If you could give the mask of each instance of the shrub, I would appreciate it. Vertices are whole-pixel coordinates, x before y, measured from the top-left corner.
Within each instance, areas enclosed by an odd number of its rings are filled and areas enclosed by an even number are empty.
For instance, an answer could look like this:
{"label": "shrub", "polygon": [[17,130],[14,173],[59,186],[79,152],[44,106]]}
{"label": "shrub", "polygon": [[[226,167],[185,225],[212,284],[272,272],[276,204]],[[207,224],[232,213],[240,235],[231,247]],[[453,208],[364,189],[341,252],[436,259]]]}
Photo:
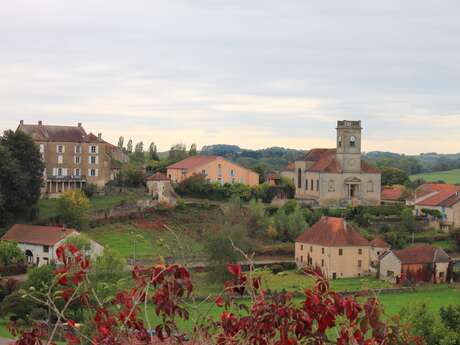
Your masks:
{"label": "shrub", "polygon": [[84,194],[89,198],[93,197],[96,193],[98,191],[98,187],[94,184],[93,183],[89,183],[85,185],[82,190],[83,190]]}
{"label": "shrub", "polygon": [[21,262],[22,263],[17,263],[4,266],[0,266],[0,276],[10,276],[23,274],[27,272],[27,266],[25,263]]}
{"label": "shrub", "polygon": [[46,309],[40,308],[35,308],[30,311],[29,318],[31,320],[38,321],[42,321],[47,319],[48,317],[48,312]]}
{"label": "shrub", "polygon": [[180,210],[184,210],[186,207],[185,201],[181,198],[180,197],[176,199],[176,203],[175,207]]}
{"label": "shrub", "polygon": [[269,225],[266,231],[267,236],[271,239],[276,239],[278,236],[278,232],[275,226],[271,224],[272,225]]}
{"label": "shrub", "polygon": [[284,269],[282,265],[278,264],[275,264],[271,266],[271,271],[273,274],[277,274],[284,271]]}
{"label": "shrub", "polygon": [[74,227],[77,229],[81,229],[85,227],[89,224],[90,212],[91,204],[84,192],[78,189],[72,189],[63,193],[59,199],[58,205],[59,213],[59,217],[64,224],[69,227]]}
{"label": "shrub", "polygon": [[14,265],[18,263],[22,263],[24,260],[24,255],[16,242],[11,241],[1,240],[0,243],[0,266]]}

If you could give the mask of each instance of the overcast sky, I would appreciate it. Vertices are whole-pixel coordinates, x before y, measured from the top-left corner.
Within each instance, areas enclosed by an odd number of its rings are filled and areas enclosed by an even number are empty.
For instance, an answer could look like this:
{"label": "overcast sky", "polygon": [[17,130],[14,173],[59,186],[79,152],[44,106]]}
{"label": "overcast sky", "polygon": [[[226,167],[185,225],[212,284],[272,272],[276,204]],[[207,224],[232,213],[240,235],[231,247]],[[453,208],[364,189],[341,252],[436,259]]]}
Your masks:
{"label": "overcast sky", "polygon": [[0,128],[15,128],[21,119],[28,123],[40,120],[50,124],[75,124],[82,121],[87,131],[102,132],[104,138],[115,143],[120,135],[147,143],[154,141],[161,151],[178,142],[202,145],[224,143],[250,148],[277,146],[305,149],[334,146],[336,121],[341,119],[362,120],[364,129],[364,151],[387,150],[410,153],[433,151],[460,153],[460,0],[390,0],[380,1],[334,0],[163,0],[130,1],[104,0],[13,0],[0,3]]}

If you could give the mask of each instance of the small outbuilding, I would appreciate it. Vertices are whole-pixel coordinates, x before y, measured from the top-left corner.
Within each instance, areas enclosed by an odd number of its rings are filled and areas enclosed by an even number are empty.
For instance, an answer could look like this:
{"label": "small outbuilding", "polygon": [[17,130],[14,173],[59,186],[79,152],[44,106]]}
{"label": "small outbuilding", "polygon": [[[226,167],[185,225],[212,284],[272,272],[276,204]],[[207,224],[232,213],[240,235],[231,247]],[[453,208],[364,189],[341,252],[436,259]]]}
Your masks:
{"label": "small outbuilding", "polygon": [[416,282],[446,282],[447,274],[451,259],[447,253],[442,249],[428,244],[418,244],[402,250],[391,250],[386,252],[380,256],[379,273],[379,278],[383,280],[388,280],[393,282],[400,283],[407,281]]}
{"label": "small outbuilding", "polygon": [[148,191],[150,195],[151,195],[160,202],[165,202],[174,205],[176,204],[177,195],[174,190],[172,186],[170,178],[168,178],[166,174],[157,172],[146,179]]}

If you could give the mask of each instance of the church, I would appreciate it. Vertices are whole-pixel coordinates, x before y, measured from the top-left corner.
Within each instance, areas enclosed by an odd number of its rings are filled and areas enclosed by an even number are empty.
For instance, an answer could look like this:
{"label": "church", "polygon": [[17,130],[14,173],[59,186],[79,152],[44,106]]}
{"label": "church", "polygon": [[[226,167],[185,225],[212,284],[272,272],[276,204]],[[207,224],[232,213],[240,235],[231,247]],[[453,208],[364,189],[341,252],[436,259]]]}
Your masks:
{"label": "church", "polygon": [[379,170],[364,161],[361,154],[362,134],[361,121],[338,121],[337,128],[336,149],[311,149],[302,160],[295,161],[295,167],[294,174],[296,191],[295,195],[298,200],[312,206],[337,206],[344,207],[350,205],[354,206],[361,205],[380,205],[381,175]]}

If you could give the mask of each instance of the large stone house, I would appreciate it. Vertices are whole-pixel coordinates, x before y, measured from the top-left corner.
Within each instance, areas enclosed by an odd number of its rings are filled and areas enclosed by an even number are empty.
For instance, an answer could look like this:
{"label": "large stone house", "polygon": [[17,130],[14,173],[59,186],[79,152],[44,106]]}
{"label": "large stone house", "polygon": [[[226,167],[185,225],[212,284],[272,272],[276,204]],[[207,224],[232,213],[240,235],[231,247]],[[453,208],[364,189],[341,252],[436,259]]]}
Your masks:
{"label": "large stone house", "polygon": [[121,162],[127,162],[128,158],[126,153],[121,149],[103,140],[101,135],[87,134],[80,122],[77,126],[44,125],[41,120],[36,124],[25,124],[21,119],[18,129],[30,135],[39,147],[45,164],[44,177],[44,182],[42,193],[52,196],[73,188],[82,188],[87,184],[94,184],[100,188],[115,177]]}
{"label": "large stone house", "polygon": [[447,277],[447,272],[451,259],[443,249],[427,244],[420,244],[401,250],[394,250],[388,251],[380,256],[379,279],[386,280],[399,283],[408,280],[419,282],[419,281],[434,282],[445,282]]}
{"label": "large stone house", "polygon": [[193,175],[202,174],[209,182],[217,182],[221,184],[228,183],[243,183],[251,186],[259,184],[259,175],[253,171],[231,162],[220,156],[199,156],[192,156],[171,165],[167,167],[167,175],[171,180],[172,182],[179,183]]}
{"label": "large stone house", "polygon": [[[15,224],[4,234],[1,240],[13,241],[18,243],[19,248],[23,251],[26,257],[26,262],[30,265],[40,266],[51,263],[55,263],[57,259],[56,254],[56,249],[61,245],[71,236],[79,236],[80,234],[77,230],[60,227],[46,226],[39,226],[24,224]],[[93,258],[103,253],[103,247],[96,242],[91,240],[91,248],[86,254]]]}
{"label": "large stone house", "polygon": [[299,267],[308,266],[317,267],[321,268],[327,278],[331,279],[364,276],[372,273],[371,264],[373,258],[371,256],[371,246],[368,240],[361,235],[353,226],[346,222],[343,218],[329,217],[324,216],[316,223],[297,238],[295,245],[295,261]]}
{"label": "large stone house", "polygon": [[305,203],[315,206],[345,206],[350,204],[355,205],[380,205],[381,179],[381,174],[379,170],[365,162],[361,157],[362,134],[361,121],[338,121],[337,126],[336,149],[311,149],[303,159],[295,162],[294,169],[296,192],[295,197]]}
{"label": "large stone house", "polygon": [[[414,211],[417,216],[423,215],[427,215],[434,224],[446,229],[460,227],[460,193],[457,186],[449,184],[439,184],[431,183],[422,185],[416,190],[414,200]],[[426,210],[434,210],[438,211],[440,215],[440,220],[431,215],[430,216]]]}

